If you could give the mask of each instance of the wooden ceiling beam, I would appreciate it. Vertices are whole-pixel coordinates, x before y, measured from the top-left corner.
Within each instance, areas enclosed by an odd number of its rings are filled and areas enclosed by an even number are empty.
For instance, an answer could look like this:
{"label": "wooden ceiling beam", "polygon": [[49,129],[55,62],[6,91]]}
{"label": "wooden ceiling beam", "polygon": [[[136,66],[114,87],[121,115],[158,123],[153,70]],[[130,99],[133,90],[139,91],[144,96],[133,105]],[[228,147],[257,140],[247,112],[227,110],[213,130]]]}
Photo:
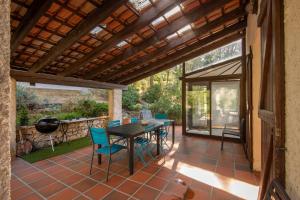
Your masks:
{"label": "wooden ceiling beam", "polygon": [[49,9],[52,4],[54,0],[34,0],[27,12],[22,18],[22,20],[17,28],[13,34],[11,38],[11,52],[13,53],[17,48],[23,40],[35,25],[38,21],[43,15]]}
{"label": "wooden ceiling beam", "polygon": [[[176,39],[170,43],[165,46],[160,48],[156,51],[151,54],[146,55],[139,59],[133,62],[128,65],[124,66],[118,70],[114,72],[113,72],[115,75],[127,72],[138,66],[140,66],[150,61],[150,60],[175,48],[183,43],[188,41],[202,34],[204,34],[208,32],[212,29],[213,29],[222,25],[226,22],[231,20],[237,17],[238,16],[243,16],[244,12],[237,12],[236,15],[232,15],[232,13],[223,16],[223,18],[220,18],[214,21],[210,22],[199,29],[195,30],[192,32],[186,34],[181,38]],[[226,33],[227,35],[227,32],[231,32],[236,30],[237,29],[241,29],[240,27],[244,28],[245,24],[244,25],[245,21],[241,23],[237,24],[227,28],[224,30],[217,33],[218,37],[222,37]],[[201,40],[190,46],[197,48],[199,42],[202,45]]]}
{"label": "wooden ceiling beam", "polygon": [[55,84],[60,85],[83,87],[102,89],[112,89],[116,88],[121,89],[127,89],[127,86],[118,84],[111,83],[101,82],[90,80],[86,80],[78,78],[68,77],[63,77],[61,76],[42,73],[35,73],[26,71],[16,70],[10,70],[10,75],[18,81],[33,83]]}
{"label": "wooden ceiling beam", "polygon": [[172,22],[171,24],[164,27],[160,29],[151,37],[141,42],[138,46],[129,48],[125,50],[123,54],[106,63],[99,65],[94,69],[89,72],[85,77],[85,79],[90,79],[95,77],[101,73],[113,67],[120,62],[130,57],[152,45],[158,42],[177,31],[181,28],[207,15],[213,11],[222,7],[231,0],[221,0],[219,1],[212,1],[209,3],[207,3],[189,13],[188,13]]}
{"label": "wooden ceiling beam", "polygon": [[[198,50],[191,50],[189,54],[185,51],[177,52],[171,57],[166,58],[153,63],[145,69],[142,68],[138,70],[140,71],[135,72],[131,75],[118,80],[116,82],[120,83],[129,84],[136,81],[140,80],[146,77],[160,72],[173,67],[181,63],[191,59],[215,49],[225,45],[238,39],[242,37],[243,37],[243,35],[239,33],[235,33],[235,34],[229,36],[227,35],[217,39],[216,37],[205,41],[202,46],[203,47],[196,49]],[[217,41],[215,42],[212,41]]]}
{"label": "wooden ceiling beam", "polygon": [[171,9],[175,6],[178,1],[179,0],[162,0],[164,1],[159,1],[155,3],[155,5],[150,8],[144,13],[132,24],[125,26],[125,28],[121,31],[115,34],[109,39],[89,53],[74,63],[59,75],[65,76],[69,76],[76,72],[78,70],[83,66],[100,55],[102,53],[109,50],[110,49],[115,46],[120,42],[126,39],[132,34],[136,31],[149,25],[152,21]]}
{"label": "wooden ceiling beam", "polygon": [[88,33],[102,21],[106,19],[115,10],[128,1],[129,0],[106,0],[101,6],[101,7],[95,9],[82,21],[73,29],[72,29],[64,39],[60,40],[58,44],[52,48],[51,49],[47,54],[40,59],[31,67],[29,71],[32,72],[37,72],[41,70],[41,69],[49,64],[53,61],[67,49],[84,35]]}

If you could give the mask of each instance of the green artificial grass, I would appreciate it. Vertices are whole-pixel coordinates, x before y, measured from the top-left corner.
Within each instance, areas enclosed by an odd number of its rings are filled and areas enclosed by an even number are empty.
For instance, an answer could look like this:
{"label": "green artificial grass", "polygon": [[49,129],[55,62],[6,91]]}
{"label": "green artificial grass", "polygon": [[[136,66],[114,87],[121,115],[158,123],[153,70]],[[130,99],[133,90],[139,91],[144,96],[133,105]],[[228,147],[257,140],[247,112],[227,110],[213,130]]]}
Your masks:
{"label": "green artificial grass", "polygon": [[91,145],[90,139],[89,137],[85,137],[83,138],[77,139],[69,142],[69,144],[66,142],[54,146],[55,151],[53,152],[51,147],[49,147],[32,152],[29,154],[22,156],[23,159],[30,163],[32,163],[49,158],[67,153]]}

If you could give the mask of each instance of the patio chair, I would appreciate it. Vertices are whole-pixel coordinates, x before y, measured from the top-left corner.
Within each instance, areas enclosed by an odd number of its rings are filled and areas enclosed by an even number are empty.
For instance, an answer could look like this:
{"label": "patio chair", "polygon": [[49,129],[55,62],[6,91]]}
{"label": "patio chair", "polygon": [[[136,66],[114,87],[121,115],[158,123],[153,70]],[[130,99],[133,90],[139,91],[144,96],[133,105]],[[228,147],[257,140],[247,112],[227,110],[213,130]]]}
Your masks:
{"label": "patio chair", "polygon": [[264,197],[264,200],[290,200],[290,198],[282,185],[278,179],[274,179],[270,184],[266,193]]}
{"label": "patio chair", "polygon": [[[245,124],[246,122],[244,118],[242,118],[240,122],[240,125],[238,129],[233,128],[229,127],[233,124],[225,124],[225,126],[222,132],[221,146],[221,150],[223,150],[224,136],[228,135],[232,136],[236,136],[240,138],[241,142],[244,143],[244,133],[246,124]],[[244,150],[245,152],[245,147],[243,144]]]}
{"label": "patio chair", "polygon": [[167,114],[161,113],[156,113],[155,115],[155,119],[167,119]]}
{"label": "patio chair", "polygon": [[[113,141],[111,142],[115,142],[117,139],[119,142],[123,142],[120,144],[127,146],[128,143],[126,138],[116,136],[112,136],[110,139]],[[113,121],[109,121],[108,124],[108,128],[116,127],[121,125],[121,121],[119,120],[111,120]]]}
{"label": "patio chair", "polygon": [[[93,163],[94,153],[100,154],[104,155],[108,157],[108,165],[107,169],[106,182],[108,181],[109,172],[111,161],[111,155],[116,153],[124,149],[127,149],[127,147],[125,146],[113,143],[111,144],[108,136],[104,128],[98,128],[90,127],[89,130],[92,141],[92,146],[93,150],[92,153],[92,157],[90,167],[90,176],[92,172],[92,167]],[[95,145],[100,145],[102,146],[95,151]],[[119,142],[117,141],[116,141],[114,142]]]}
{"label": "patio chair", "polygon": [[152,150],[151,146],[150,148],[151,140],[148,135],[148,133],[152,132],[154,127],[155,127],[155,124],[150,124],[145,127],[145,134],[142,136],[136,137],[135,140],[135,150],[137,155],[145,167],[147,164],[144,158],[144,152],[145,152],[150,156],[153,161],[154,159],[154,158],[151,152],[151,148]]}
{"label": "patio chair", "polygon": [[121,124],[120,120],[113,120],[108,122],[108,126],[109,128],[114,127],[122,125]]}
{"label": "patio chair", "polygon": [[137,124],[139,120],[137,119],[139,118],[133,117],[131,119],[131,123],[133,124]]}

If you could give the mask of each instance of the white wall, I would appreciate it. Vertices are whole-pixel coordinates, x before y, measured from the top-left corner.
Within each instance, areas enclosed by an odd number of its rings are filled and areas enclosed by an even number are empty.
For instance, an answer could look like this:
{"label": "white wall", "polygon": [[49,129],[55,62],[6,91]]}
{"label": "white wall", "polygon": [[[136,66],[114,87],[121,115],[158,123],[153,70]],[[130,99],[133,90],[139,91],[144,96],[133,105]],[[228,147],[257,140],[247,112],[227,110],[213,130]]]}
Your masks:
{"label": "white wall", "polygon": [[261,171],[261,121],[258,115],[259,102],[260,90],[261,66],[261,53],[260,48],[261,50],[260,28],[257,27],[257,15],[248,15],[248,23],[246,35],[247,53],[250,52],[249,48],[252,47],[253,54],[252,67],[252,92],[253,110],[252,115],[253,113],[253,169],[256,171]]}
{"label": "white wall", "polygon": [[284,0],[284,7],[285,49],[285,77],[286,99],[286,149],[287,147],[286,156],[286,188],[291,199],[300,199],[300,37],[300,0]]}

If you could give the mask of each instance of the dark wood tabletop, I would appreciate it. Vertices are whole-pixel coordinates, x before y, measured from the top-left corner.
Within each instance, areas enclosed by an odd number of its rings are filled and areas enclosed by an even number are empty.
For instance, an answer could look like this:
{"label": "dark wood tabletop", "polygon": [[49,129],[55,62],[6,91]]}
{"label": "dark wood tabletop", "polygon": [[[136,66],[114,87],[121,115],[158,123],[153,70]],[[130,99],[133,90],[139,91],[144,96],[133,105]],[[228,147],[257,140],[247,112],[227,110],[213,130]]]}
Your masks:
{"label": "dark wood tabletop", "polygon": [[[107,128],[107,133],[111,135],[114,135],[123,137],[127,138],[134,137],[138,136],[144,133],[145,133],[145,127],[147,126],[137,123],[139,124],[128,124],[115,127]],[[163,124],[155,123],[154,122],[155,126],[153,128],[154,130],[160,128],[162,125]]]}

